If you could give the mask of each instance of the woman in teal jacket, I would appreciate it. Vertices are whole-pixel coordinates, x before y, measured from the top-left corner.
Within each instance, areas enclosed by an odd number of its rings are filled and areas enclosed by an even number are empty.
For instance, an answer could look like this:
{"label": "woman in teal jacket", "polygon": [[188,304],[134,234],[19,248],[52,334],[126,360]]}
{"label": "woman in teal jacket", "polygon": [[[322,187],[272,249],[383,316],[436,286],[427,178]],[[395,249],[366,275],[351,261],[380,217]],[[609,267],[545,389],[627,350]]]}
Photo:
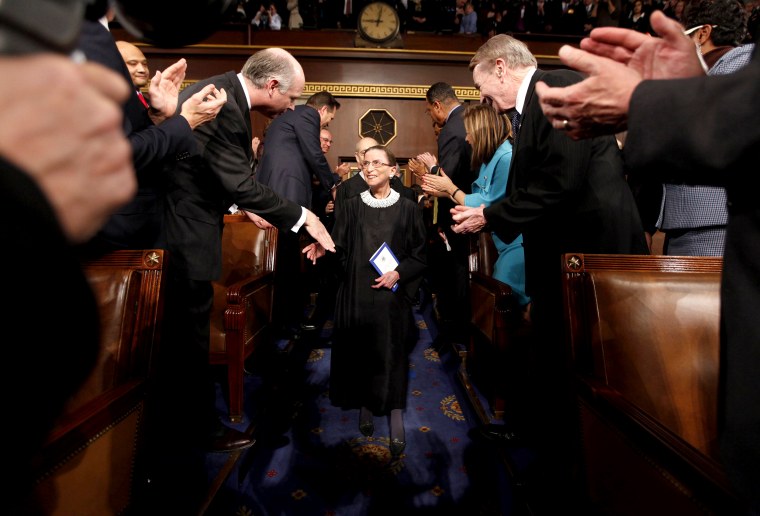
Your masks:
{"label": "woman in teal jacket", "polygon": [[[505,196],[512,154],[511,125],[508,117],[486,104],[471,104],[466,107],[463,116],[467,141],[472,147],[472,168],[480,167],[478,178],[472,184],[472,194],[466,194],[456,187],[444,171],[437,167],[441,175],[429,174],[424,175],[422,184],[424,192],[440,197],[449,197],[459,204],[472,207],[483,205],[488,206]],[[504,242],[494,233],[490,233],[499,255],[494,267],[493,277],[510,286],[520,305],[526,307],[530,300],[525,293],[525,263],[521,235],[511,242]],[[435,159],[430,153],[422,156],[427,166],[434,170]]]}

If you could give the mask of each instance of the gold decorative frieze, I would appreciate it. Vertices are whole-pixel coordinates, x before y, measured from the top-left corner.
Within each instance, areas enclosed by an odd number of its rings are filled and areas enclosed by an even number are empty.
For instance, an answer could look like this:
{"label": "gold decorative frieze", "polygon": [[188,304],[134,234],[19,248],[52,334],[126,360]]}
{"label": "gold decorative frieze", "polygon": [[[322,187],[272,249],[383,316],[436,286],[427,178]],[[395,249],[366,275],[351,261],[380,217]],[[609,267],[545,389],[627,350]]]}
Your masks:
{"label": "gold decorative frieze", "polygon": [[[307,97],[317,92],[325,90],[339,97],[362,97],[391,98],[424,99],[430,85],[397,85],[389,84],[385,85],[367,84],[325,83],[316,83],[306,82],[303,95]],[[454,86],[455,91],[460,100],[479,100],[479,92],[473,87]]]}
{"label": "gold decorative frieze", "polygon": [[[301,98],[305,99],[315,93],[325,90],[338,97],[361,97],[415,99],[424,99],[430,85],[394,85],[327,83],[320,83],[306,82]],[[479,100],[479,91],[473,87],[453,86],[456,94],[460,100]],[[181,85],[181,90],[198,81],[192,80],[184,80]],[[143,92],[148,94],[148,88],[144,87]]]}

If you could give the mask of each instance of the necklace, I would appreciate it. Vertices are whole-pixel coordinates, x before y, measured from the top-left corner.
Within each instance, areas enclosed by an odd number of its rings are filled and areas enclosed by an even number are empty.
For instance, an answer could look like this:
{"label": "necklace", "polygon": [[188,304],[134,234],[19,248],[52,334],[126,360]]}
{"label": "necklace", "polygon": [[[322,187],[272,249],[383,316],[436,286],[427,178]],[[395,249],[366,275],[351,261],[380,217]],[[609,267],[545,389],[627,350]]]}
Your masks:
{"label": "necklace", "polygon": [[390,193],[386,198],[381,199],[377,199],[373,197],[369,189],[360,194],[362,201],[367,205],[373,208],[383,208],[388,207],[396,203],[400,197],[400,194],[396,191],[391,188]]}

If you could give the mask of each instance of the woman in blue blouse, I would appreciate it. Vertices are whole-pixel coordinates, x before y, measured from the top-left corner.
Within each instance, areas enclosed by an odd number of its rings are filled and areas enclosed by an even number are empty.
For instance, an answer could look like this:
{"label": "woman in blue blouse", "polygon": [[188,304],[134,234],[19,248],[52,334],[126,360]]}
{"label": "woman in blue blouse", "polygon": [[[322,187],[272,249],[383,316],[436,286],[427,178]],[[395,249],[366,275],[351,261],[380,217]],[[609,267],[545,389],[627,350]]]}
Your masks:
{"label": "woman in blue blouse", "polygon": [[[439,167],[440,175],[427,174],[423,176],[423,190],[435,196],[442,197],[448,196],[457,203],[472,207],[483,205],[488,206],[496,202],[505,196],[512,154],[511,133],[511,125],[508,117],[499,113],[488,104],[470,104],[464,109],[463,117],[466,133],[466,140],[472,147],[472,168],[480,167],[479,176],[472,184],[472,194],[464,194]],[[530,300],[525,293],[525,266],[521,235],[509,243],[504,242],[493,232],[492,238],[498,253],[498,258],[494,267],[494,278],[510,286],[522,307],[526,307]],[[421,156],[429,167],[435,164],[435,158],[428,154]]]}

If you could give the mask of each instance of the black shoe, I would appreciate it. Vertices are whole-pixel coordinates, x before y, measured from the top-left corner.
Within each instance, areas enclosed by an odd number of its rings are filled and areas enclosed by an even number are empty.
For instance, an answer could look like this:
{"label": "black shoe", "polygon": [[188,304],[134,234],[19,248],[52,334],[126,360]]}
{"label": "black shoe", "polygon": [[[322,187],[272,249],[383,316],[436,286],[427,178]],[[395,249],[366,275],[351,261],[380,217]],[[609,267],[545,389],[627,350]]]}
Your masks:
{"label": "black shoe", "polygon": [[374,434],[374,424],[372,420],[360,422],[359,427],[360,432],[365,436],[370,437]]}
{"label": "black shoe", "polygon": [[505,425],[487,424],[477,429],[477,435],[491,441],[512,444],[518,444],[521,440],[516,432]]}
{"label": "black shoe", "polygon": [[393,459],[399,458],[406,446],[406,442],[395,438],[390,441],[389,447],[391,455]]}
{"label": "black shoe", "polygon": [[317,330],[317,326],[313,324],[307,323],[302,323],[298,326],[301,331],[305,331],[308,332]]}
{"label": "black shoe", "polygon": [[243,449],[251,447],[256,442],[253,438],[242,432],[222,425],[223,428],[218,429],[208,438],[207,450],[211,452],[229,452]]}

